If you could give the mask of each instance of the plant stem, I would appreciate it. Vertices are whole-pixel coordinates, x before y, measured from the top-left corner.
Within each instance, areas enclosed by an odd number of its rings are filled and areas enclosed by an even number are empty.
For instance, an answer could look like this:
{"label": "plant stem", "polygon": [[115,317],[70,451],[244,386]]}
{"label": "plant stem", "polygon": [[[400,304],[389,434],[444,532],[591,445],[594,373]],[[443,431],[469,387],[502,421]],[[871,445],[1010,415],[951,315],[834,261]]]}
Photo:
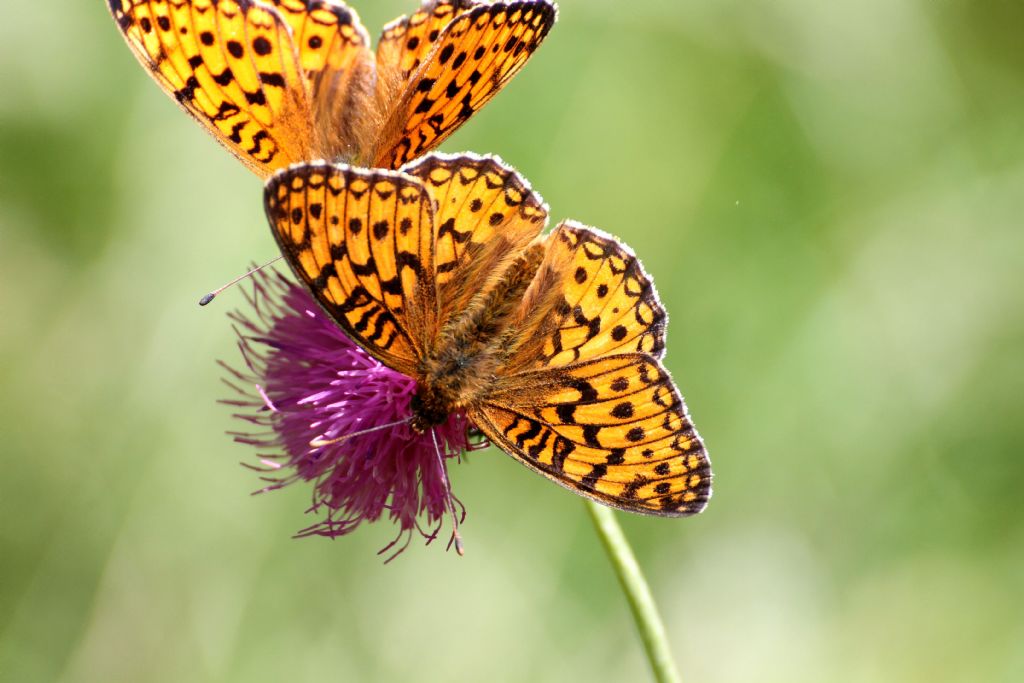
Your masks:
{"label": "plant stem", "polygon": [[660,683],[681,683],[681,679],[669,648],[666,632],[648,585],[632,550],[616,518],[613,510],[595,502],[588,500],[586,504],[594,525],[612,564],[628,601],[656,681]]}

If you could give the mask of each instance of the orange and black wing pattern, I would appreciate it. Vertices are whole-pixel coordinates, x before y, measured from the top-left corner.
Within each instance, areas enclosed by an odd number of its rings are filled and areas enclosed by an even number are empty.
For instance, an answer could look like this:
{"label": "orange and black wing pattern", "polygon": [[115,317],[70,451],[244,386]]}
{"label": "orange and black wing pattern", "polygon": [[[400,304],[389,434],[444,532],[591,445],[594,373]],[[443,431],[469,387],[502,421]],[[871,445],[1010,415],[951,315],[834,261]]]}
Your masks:
{"label": "orange and black wing pattern", "polygon": [[437,316],[433,260],[433,221],[431,199],[420,181],[407,175],[392,171],[356,169],[345,165],[316,162],[289,167],[275,174],[265,187],[265,208],[279,247],[299,279],[307,285],[318,302],[358,344],[387,366],[414,377],[419,360],[434,335]]}
{"label": "orange and black wing pattern", "polygon": [[254,0],[108,0],[109,7],[133,52],[165,91],[248,167],[263,177],[277,169],[309,157],[314,153],[310,95],[288,25],[274,8]]}
{"label": "orange and black wing pattern", "polygon": [[374,78],[374,59],[368,34],[354,11],[338,0],[270,0],[291,28],[293,39],[312,98],[313,115],[310,126],[317,150],[315,157],[348,160],[356,158],[372,132],[365,129],[374,119],[368,110],[372,105],[372,90]]}
{"label": "orange and black wing pattern", "polygon": [[473,3],[468,10],[458,13],[468,2],[427,2],[418,13],[389,25],[378,51],[378,69],[383,83],[393,82],[396,77],[406,82],[384,125],[373,157],[375,167],[397,168],[436,147],[485,104],[522,68],[546,36],[556,19],[556,7],[547,0],[520,0],[512,2]]}
{"label": "orange and black wing pattern", "polygon": [[379,40],[376,55],[379,76],[386,82],[397,82],[406,83],[434,48],[446,27],[465,12],[484,3],[477,0],[429,0],[412,14],[401,17],[385,26]]}
{"label": "orange and black wing pattern", "polygon": [[222,144],[262,178],[292,163],[318,157],[394,169],[434,148],[496,94],[526,62],[556,20],[556,8],[549,0],[485,3],[474,0],[427,0],[416,12],[387,25],[375,56],[357,14],[339,0],[106,0],[113,16],[133,52],[162,88]]}
{"label": "orange and black wing pattern", "polygon": [[[667,316],[651,280],[632,251],[615,237],[572,221],[563,221],[547,238],[547,250],[543,266],[555,271],[552,281],[535,280],[533,287],[545,292],[528,291],[519,314],[520,340],[518,350],[508,363],[512,371],[564,365],[617,353],[641,352],[660,359],[664,353]],[[550,309],[538,310],[534,302],[544,293],[550,302]]]}
{"label": "orange and black wing pattern", "polygon": [[488,280],[542,232],[547,222],[548,210],[542,199],[519,174],[495,157],[469,154],[449,155],[434,153],[404,168],[403,172],[421,179],[434,201],[437,232],[435,240],[435,264],[441,320],[447,320],[465,308],[473,297],[486,288]]}
{"label": "orange and black wing pattern", "polygon": [[263,0],[275,9],[290,28],[304,74],[310,82],[316,82],[323,72],[345,68],[347,64],[356,59],[361,59],[363,53],[369,54],[370,38],[355,12],[342,3],[335,0]]}
{"label": "orange and black wing pattern", "polygon": [[632,252],[615,237],[567,220],[545,238],[546,255],[513,323],[515,339],[504,367],[499,371],[491,390],[469,414],[483,432],[494,442],[529,467],[583,495],[615,507],[639,513],[672,516],[692,515],[703,510],[711,493],[710,462],[680,394],[660,360],[664,352],[666,315],[651,281]]}
{"label": "orange and black wing pattern", "polygon": [[682,398],[660,361],[644,354],[618,354],[561,367],[549,368],[502,378],[491,395],[469,415],[490,440],[528,466],[569,489],[610,506],[637,513],[670,516],[685,516],[702,512],[711,494],[711,467],[705,448],[689,417]]}

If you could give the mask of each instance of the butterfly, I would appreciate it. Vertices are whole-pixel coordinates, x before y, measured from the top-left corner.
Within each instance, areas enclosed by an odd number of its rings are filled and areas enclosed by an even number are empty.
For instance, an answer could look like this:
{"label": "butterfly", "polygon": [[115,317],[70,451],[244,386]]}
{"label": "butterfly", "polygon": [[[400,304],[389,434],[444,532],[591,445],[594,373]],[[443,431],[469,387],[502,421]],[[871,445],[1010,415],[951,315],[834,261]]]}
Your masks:
{"label": "butterfly", "polygon": [[487,438],[529,468],[586,497],[622,510],[677,517],[701,512],[712,491],[708,454],[688,415],[683,399],[664,366],[666,314],[648,275],[630,249],[609,234],[566,220],[545,236],[549,209],[524,179],[495,157],[434,154],[394,171],[319,161],[294,165],[276,172],[265,185],[264,205],[274,235],[291,268],[330,317],[360,346],[387,366],[417,380],[410,427],[421,434],[442,423],[455,411],[463,411]]}
{"label": "butterfly", "polygon": [[418,10],[385,26],[375,54],[356,13],[338,0],[108,0],[108,5],[130,48],[159,84],[178,104],[248,167],[263,178],[290,164],[314,158],[337,159],[372,167],[396,168],[437,146],[489,100],[519,71],[543,40],[556,19],[556,7],[547,0],[518,0],[490,3],[473,0],[426,0]]}

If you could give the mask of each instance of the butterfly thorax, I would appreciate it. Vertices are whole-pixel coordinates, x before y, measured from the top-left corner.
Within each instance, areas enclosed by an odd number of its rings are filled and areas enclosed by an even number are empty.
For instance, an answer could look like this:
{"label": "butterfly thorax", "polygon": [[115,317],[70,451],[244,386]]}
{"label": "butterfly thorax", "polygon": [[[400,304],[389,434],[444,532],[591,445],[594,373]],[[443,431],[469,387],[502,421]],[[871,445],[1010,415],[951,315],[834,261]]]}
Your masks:
{"label": "butterfly thorax", "polygon": [[456,315],[442,330],[432,349],[421,362],[417,391],[411,403],[414,416],[410,426],[420,432],[443,423],[452,412],[472,406],[485,397],[508,354],[507,340],[524,295],[539,267],[544,255],[543,246],[536,244],[528,249],[493,280],[492,284],[474,297],[464,311]]}

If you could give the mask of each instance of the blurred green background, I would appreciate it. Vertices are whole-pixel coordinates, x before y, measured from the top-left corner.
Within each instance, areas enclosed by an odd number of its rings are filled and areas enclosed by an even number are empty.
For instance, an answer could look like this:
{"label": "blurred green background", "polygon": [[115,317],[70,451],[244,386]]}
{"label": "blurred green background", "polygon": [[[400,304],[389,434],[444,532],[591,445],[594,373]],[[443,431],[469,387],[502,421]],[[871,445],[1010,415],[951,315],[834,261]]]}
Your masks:
{"label": "blurred green background", "polygon": [[[620,235],[641,254],[671,313],[668,362],[708,443],[716,471],[715,496],[704,516],[687,520],[623,518],[659,600],[684,677],[691,681],[1024,681],[1024,458],[1024,235],[1024,5],[1015,0],[752,0],[563,0],[560,23],[523,73],[443,149],[498,153],[524,173],[561,218],[570,216]],[[257,478],[237,464],[252,454],[223,435],[232,425],[214,360],[238,358],[225,313],[242,301],[237,291],[200,310],[198,296],[276,252],[262,215],[260,183],[171,104],[132,58],[100,0],[21,3],[0,24],[0,415],[4,467],[0,482],[0,679],[7,681],[643,681],[646,666],[625,604],[579,500],[491,450],[452,471],[456,492],[468,507],[465,558],[415,545],[385,568],[375,554],[394,530],[378,524],[339,541],[290,539],[308,520],[306,486],[252,499]],[[373,34],[411,2],[363,0],[355,5]]]}

